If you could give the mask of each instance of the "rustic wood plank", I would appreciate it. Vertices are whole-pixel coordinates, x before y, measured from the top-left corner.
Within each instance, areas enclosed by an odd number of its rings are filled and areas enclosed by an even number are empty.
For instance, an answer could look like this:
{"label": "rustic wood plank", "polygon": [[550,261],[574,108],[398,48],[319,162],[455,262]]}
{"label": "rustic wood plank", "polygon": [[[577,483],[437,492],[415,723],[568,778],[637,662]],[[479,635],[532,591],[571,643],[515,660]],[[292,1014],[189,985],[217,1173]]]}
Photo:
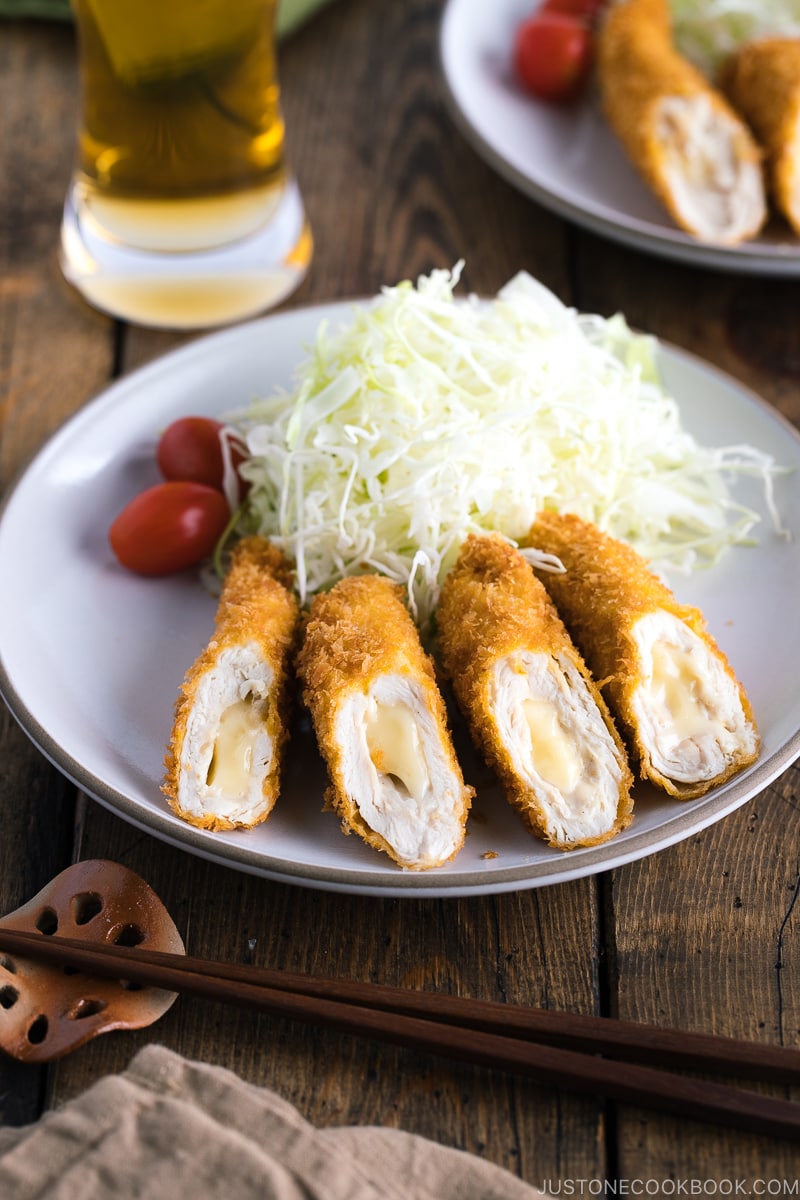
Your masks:
{"label": "rustic wood plank", "polygon": [[[170,908],[192,952],[585,1011],[617,1010],[633,1018],[797,1043],[799,1022],[796,772],[790,772],[737,814],[688,842],[605,878],[508,896],[416,901],[341,896],[255,879],[172,850],[89,802],[80,812],[80,853],[123,861],[150,881]],[[480,161],[449,121],[435,67],[435,36],[442,0],[340,0],[280,50],[290,153],[318,241],[312,271],[289,305],[374,292],[379,286],[466,258],[465,286],[490,294],[523,266],[573,304],[605,313],[623,310],[632,322],[709,358],[766,396],[794,420],[800,419],[792,286],[691,270],[576,233],[567,241],[562,223],[514,192]],[[487,1156],[534,1183],[609,1178],[775,1178],[797,1170],[793,1148],[622,1110],[606,1126],[603,1106],[518,1081],[186,998],[151,1030],[102,1038],[58,1065],[51,1100],[57,1103],[128,1062],[136,1048],[155,1038],[192,1057],[220,1063],[281,1092],[319,1125],[356,1121],[396,1125]],[[6,479],[60,421],[102,387],[115,367],[115,326],[67,291],[53,265],[58,216],[69,169],[68,96],[76,95],[71,31],[13,24],[0,50],[0,98],[11,135],[0,150],[7,227],[1,225],[0,374],[6,395],[0,469]],[[8,720],[0,729],[3,819],[11,825],[2,853],[4,897],[11,908],[63,865],[71,835],[72,792]],[[42,1102],[42,1072],[0,1066],[1,1119],[29,1120]],[[124,371],[194,337],[127,328],[120,346]],[[21,792],[31,800],[22,814],[15,799]]]}
{"label": "rustic wood plank", "polygon": [[[190,857],[149,839],[96,806],[89,807],[82,857],[109,857],[137,871],[153,885],[176,920],[192,954],[447,992],[592,1011],[596,988],[593,972],[592,886],[589,881],[509,896],[438,900],[415,900],[339,895],[257,879]],[[554,1176],[566,1162],[572,1172],[602,1173],[602,1148],[598,1146],[598,1105],[524,1082],[401,1050],[185,997],[153,1029],[101,1039],[58,1064],[54,1100],[58,1103],[86,1087],[101,1071],[120,1070],[138,1047],[155,1038],[188,1056],[228,1066],[246,1078],[274,1088],[316,1124],[375,1123],[399,1127],[484,1155],[532,1181]]]}
{"label": "rustic wood plank", "polygon": [[[74,791],[68,781],[56,773],[34,748],[3,705],[0,711],[0,806],[3,814],[3,836],[0,840],[0,912],[5,913],[12,911],[28,900],[69,863],[72,850]],[[0,1055],[0,1124],[21,1125],[34,1121],[42,1109],[48,1084],[49,1069],[21,1064]]]}
{"label": "rustic wood plank", "polygon": [[[434,79],[438,6],[423,2],[377,6],[366,0],[352,0],[325,11],[280,50],[289,152],[304,194],[318,247],[308,278],[289,304],[374,293],[380,286],[467,258],[465,286],[492,293],[520,267],[518,245],[524,247],[528,265],[564,295],[568,286],[563,230],[555,219],[532,208],[486,168],[454,131]],[[538,893],[457,900],[406,901],[336,895],[254,879],[189,857],[149,839],[90,803],[80,853],[111,857],[137,870],[153,884],[175,917],[194,953],[415,986],[591,1011],[597,1007],[597,923],[593,882],[586,881]],[[556,1175],[565,1162],[575,1174],[598,1175],[603,1171],[602,1106],[394,1048],[184,999],[151,1031],[103,1039],[59,1064],[53,1097],[57,1103],[82,1089],[103,1070],[120,1070],[136,1049],[154,1036],[190,1056],[218,1062],[278,1090],[317,1123],[372,1122],[402,1127],[490,1157],[533,1182]],[[123,368],[130,369],[193,337],[131,328],[125,331]]]}
{"label": "rustic wood plank", "polygon": [[[800,1046],[800,974],[796,968],[800,939],[800,841],[797,837],[796,769],[764,793],[714,827],[659,855],[655,862],[635,864],[616,873],[614,897],[619,1012],[624,1016],[683,1028],[709,1030],[730,1036],[791,1046]],[[618,1123],[622,1174],[632,1178],[643,1157],[653,1177],[665,1179],[695,1176],[711,1180],[742,1178],[795,1179],[800,1168],[800,1147],[716,1129],[703,1129],[692,1123],[623,1111]],[[635,927],[630,923],[633,913],[640,915]],[[777,1089],[772,1094],[793,1095]],[[800,1099],[800,1088],[791,1098]]]}
{"label": "rustic wood plank", "polygon": [[61,211],[72,164],[77,90],[75,49],[72,31],[68,26],[13,21],[5,23],[0,48],[0,106],[5,120],[0,149],[0,262],[0,377],[3,389],[3,436],[0,451],[0,478],[6,483],[52,431],[105,384],[110,375],[114,351],[112,322],[87,307],[62,279],[56,259]]}
{"label": "rustic wood plank", "polygon": [[[55,261],[60,215],[71,167],[76,86],[74,42],[70,28],[17,21],[4,23],[0,49],[0,110],[3,114],[3,136],[0,142],[0,411],[3,424],[0,445],[0,483],[4,488],[52,431],[108,380],[113,356],[112,323],[82,305],[62,280]],[[0,849],[0,904],[4,913],[18,907],[71,861],[74,790],[33,747],[4,707],[0,717],[0,804],[4,832]],[[41,1110],[47,1086],[47,1071],[0,1059],[0,1121],[17,1125],[34,1119]],[[35,531],[31,530],[31,551],[35,554]]]}
{"label": "rustic wood plank", "polygon": [[521,267],[528,267],[560,293],[567,287],[564,231],[560,222],[513,191],[484,164],[456,130],[447,111],[438,69],[438,20],[442,4],[416,0],[375,5],[366,0],[349,0],[324,11],[282,50],[280,61],[289,154],[303,191],[318,250],[300,301],[372,294],[384,285],[465,259],[464,286],[491,294]]}
{"label": "rustic wood plank", "polygon": [[[797,1046],[800,1035],[798,1016],[800,912],[796,903],[800,866],[800,837],[797,820],[797,767],[793,767],[755,799],[717,825],[662,853],[614,873],[608,923],[614,938],[611,978],[612,1001],[619,1015],[636,1020]],[[654,263],[647,257],[582,234],[575,235],[580,307],[605,314],[623,311],[632,324],[702,356],[740,380],[797,422],[800,417],[800,389],[795,371],[791,285],[689,268],[675,263]],[[661,1180],[797,1179],[800,1151],[789,1145],[622,1109],[617,1118],[619,1177],[638,1178],[644,1161],[650,1177]]]}

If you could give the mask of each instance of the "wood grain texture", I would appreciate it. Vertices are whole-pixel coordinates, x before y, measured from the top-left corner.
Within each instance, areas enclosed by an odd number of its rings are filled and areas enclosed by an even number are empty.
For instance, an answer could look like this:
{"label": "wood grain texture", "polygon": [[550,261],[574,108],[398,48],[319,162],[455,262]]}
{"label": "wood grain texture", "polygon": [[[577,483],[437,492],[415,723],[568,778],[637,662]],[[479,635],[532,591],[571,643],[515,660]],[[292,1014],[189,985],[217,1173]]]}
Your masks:
{"label": "wood grain texture", "polygon": [[319,250],[300,300],[371,294],[384,285],[465,259],[464,286],[491,294],[523,266],[535,271],[549,286],[563,293],[566,287],[564,226],[544,211],[534,209],[484,165],[456,132],[447,113],[438,67],[438,21],[441,4],[422,0],[376,4],[363,0],[332,6],[282,49],[280,64],[290,158],[302,188]]}
{"label": "wood grain texture", "polygon": [[[371,294],[382,285],[466,258],[465,287],[490,294],[520,269],[519,241],[530,268],[567,295],[563,226],[541,211],[533,221],[529,205],[482,164],[449,125],[436,70],[437,5],[350,1],[332,6],[281,49],[281,76],[291,162],[300,182],[315,237],[316,254],[308,277],[288,305]],[[595,884],[588,881],[544,892],[494,898],[445,901],[404,901],[338,896],[261,881],[189,858],[144,838],[90,803],[81,854],[108,856],[143,873],[168,906],[194,953],[418,987],[589,1011],[597,1009]],[[563,1170],[594,1177],[604,1172],[603,1105],[516,1080],[327,1032],[194,1001],[180,1002],[151,1034],[187,1055],[227,1065],[247,1078],[274,1087],[316,1124],[375,1123],[401,1127],[489,1157],[534,1182]],[[59,1102],[84,1088],[102,1070],[119,1070],[148,1035],[146,1031],[77,1053],[57,1067],[53,1100]],[[131,328],[125,331],[121,362],[126,372],[193,337]]]}
{"label": "wood grain texture", "polygon": [[[623,1016],[692,1029],[713,1027],[713,1031],[781,1045],[800,1046],[800,1029],[796,973],[785,969],[800,954],[800,866],[796,835],[787,837],[787,826],[796,831],[796,800],[782,786],[772,788],[717,825],[657,856],[654,862],[629,866],[615,874],[614,901],[618,1009]],[[721,1130],[701,1133],[692,1124],[625,1113],[618,1122],[622,1171],[630,1176],[641,1154],[664,1179],[703,1169],[720,1179],[740,1177],[756,1169],[779,1178],[794,1178],[800,1167],[800,1148]],[[800,1100],[800,1089],[777,1090],[772,1093]],[[640,916],[634,931],[629,919],[634,912]],[[788,776],[796,790],[797,771]]]}
{"label": "wood grain texture", "polygon": [[[0,887],[6,911],[29,897],[76,854],[114,859],[140,873],[160,893],[193,954],[586,1012],[613,1012],[633,1019],[797,1045],[800,1037],[800,843],[796,768],[741,810],[695,838],[608,876],[515,895],[448,900],[401,900],[343,896],[259,880],[181,853],[138,831],[71,789],[4,713],[0,725],[0,811],[3,817]],[[336,0],[280,49],[289,152],[313,226],[317,250],[309,275],[287,306],[372,294],[381,286],[465,259],[465,287],[490,295],[519,269],[528,269],[571,305],[603,313],[624,311],[632,323],[716,362],[798,421],[800,409],[794,305],[796,287],[702,271],[638,254],[571,228],[514,191],[485,165],[454,128],[445,105],[436,47],[442,0]],[[157,1039],[187,1056],[221,1064],[280,1092],[316,1124],[375,1123],[407,1129],[486,1156],[536,1184],[585,1180],[795,1178],[800,1171],[795,1148],[604,1105],[505,1076],[205,1002],[183,999],[153,1029],[102,1037],[60,1063],[50,1074],[0,1062],[0,1120],[19,1124],[126,1064],[140,1046]],[[196,337],[119,326],[84,304],[61,282],[55,260],[59,214],[69,174],[77,84],[72,30],[33,22],[9,22],[0,41],[0,188],[0,419],[0,476],[5,484],[53,430],[112,378]]]}
{"label": "wood grain texture", "polygon": [[[56,262],[58,226],[72,159],[72,128],[75,97],[74,46],[70,29],[15,21],[3,29],[0,41],[0,111],[3,125],[0,146],[0,487],[8,484],[45,439],[107,379],[111,360],[110,323],[78,302],[62,280]],[[38,753],[4,707],[0,716],[0,802],[4,835],[0,844],[0,901],[3,913],[16,908],[70,862],[73,842],[73,789]],[[0,1120],[18,1125],[34,1119],[44,1103],[49,1072],[1,1059],[0,1064]]]}
{"label": "wood grain texture", "polygon": [[69,26],[16,22],[4,26],[0,49],[0,110],[3,114],[3,133],[0,143],[0,356],[3,432],[0,448],[0,481],[5,485],[52,431],[108,381],[113,359],[112,322],[87,307],[64,282],[56,260],[61,211],[72,165],[77,90],[74,39]]}
{"label": "wood grain texture", "polygon": [[[52,877],[70,863],[73,845],[73,790],[67,781],[52,769],[30,743],[4,705],[0,710],[0,807],[3,815],[3,836],[0,840],[0,903],[3,913],[13,911],[37,893]],[[0,1124],[20,1125],[34,1120],[41,1110],[48,1085],[48,1068],[24,1066],[0,1055]]]}
{"label": "wood grain texture", "polygon": [[[798,824],[798,773],[796,765],[747,805],[712,828],[668,850],[614,873],[608,924],[614,935],[612,991],[617,1015],[631,1019],[792,1045],[800,1038],[798,991],[800,984],[800,832]],[[737,278],[664,262],[655,270],[647,257],[577,234],[578,306],[607,314],[622,310],[632,324],[702,356],[730,373],[796,422],[800,417],[800,388],[787,367],[787,359],[765,352],[780,336],[790,345],[795,323],[789,316],[789,297],[798,285]],[[638,1164],[645,1160],[658,1180],[696,1176],[717,1181],[739,1177],[795,1179],[800,1171],[800,1151],[790,1146],[721,1131],[700,1131],[694,1124],[620,1110],[615,1131],[620,1176],[636,1177]],[[774,319],[772,343],[765,334]],[[764,353],[747,352],[755,343]]]}
{"label": "wood grain texture", "polygon": [[[596,989],[593,975],[592,884],[587,881],[559,888],[500,897],[421,901],[344,896],[272,883],[192,859],[137,833],[115,818],[92,805],[82,845],[83,857],[107,856],[139,872],[155,889],[177,922],[191,954],[482,997],[592,1011]],[[393,1125],[483,1154],[532,1181],[567,1161],[572,1171],[602,1172],[598,1143],[599,1106],[517,1080],[281,1020],[183,998],[153,1030],[128,1037],[108,1036],[58,1064],[55,1096],[59,1101],[81,1090],[96,1076],[98,1055],[109,1070],[120,1070],[137,1047],[154,1037],[189,1056],[229,1066],[245,1077],[276,1089],[315,1124],[372,1123]]]}

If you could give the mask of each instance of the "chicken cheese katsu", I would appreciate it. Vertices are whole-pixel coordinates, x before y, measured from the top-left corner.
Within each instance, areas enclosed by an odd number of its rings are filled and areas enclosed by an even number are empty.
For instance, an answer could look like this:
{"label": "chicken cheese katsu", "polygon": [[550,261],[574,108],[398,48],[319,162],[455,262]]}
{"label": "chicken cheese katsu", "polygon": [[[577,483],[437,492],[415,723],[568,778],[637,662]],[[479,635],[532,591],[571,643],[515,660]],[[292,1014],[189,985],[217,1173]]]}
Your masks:
{"label": "chicken cheese katsu", "polygon": [[357,833],[368,845],[385,852],[403,868],[419,870],[440,866],[453,857],[462,845],[473,790],[465,786],[448,729],[444,702],[436,684],[433,666],[420,641],[419,634],[400,597],[401,589],[383,576],[349,576],[313,599],[298,660],[298,672],[321,752],[331,777],[326,802],[341,818],[344,831]]}
{"label": "chicken cheese katsu", "polygon": [[632,820],[631,777],[626,752],[607,708],[545,589],[522,554],[499,535],[469,536],[444,583],[436,616],[440,657],[475,742],[504,784],[509,799],[532,830],[554,847],[564,850],[605,842]]}
{"label": "chicken cheese katsu", "polygon": [[288,735],[287,716],[291,659],[299,620],[299,606],[291,588],[291,571],[279,550],[262,537],[248,537],[236,545],[219,600],[214,635],[186,675],[176,707],[172,736],[166,758],[166,774],[163,790],[175,812],[191,824],[205,829],[220,830],[253,826],[267,819],[278,796],[283,748]]}
{"label": "chicken cheese katsu", "polygon": [[721,784],[758,758],[759,738],[749,701],[727,660],[706,629],[700,610],[679,604],[668,587],[654,575],[636,551],[574,515],[541,512],[529,533],[526,543],[560,559],[566,569],[563,574],[542,573],[542,578],[564,621],[605,696],[639,762],[641,775],[677,798],[694,798]]}
{"label": "chicken cheese katsu", "polygon": [[639,173],[681,228],[701,240],[722,245],[734,245],[758,233],[767,215],[760,150],[745,123],[723,97],[687,59],[680,55],[673,44],[669,0],[621,0],[611,6],[599,32],[597,52],[598,79],[605,115]]}
{"label": "chicken cheese katsu", "polygon": [[796,232],[800,234],[800,39],[767,38],[741,47],[724,66],[722,86],[732,103],[747,121],[767,155],[767,175],[774,203]]}

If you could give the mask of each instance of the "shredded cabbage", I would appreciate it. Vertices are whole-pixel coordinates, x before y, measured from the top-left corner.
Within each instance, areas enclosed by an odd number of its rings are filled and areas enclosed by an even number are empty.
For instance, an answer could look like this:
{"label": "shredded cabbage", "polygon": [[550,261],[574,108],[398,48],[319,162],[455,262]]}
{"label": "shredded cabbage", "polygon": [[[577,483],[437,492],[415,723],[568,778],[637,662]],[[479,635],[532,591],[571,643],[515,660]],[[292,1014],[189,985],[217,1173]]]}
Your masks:
{"label": "shredded cabbage", "polygon": [[800,0],[671,0],[676,46],[709,75],[713,75],[722,60],[741,44],[764,36],[800,37]]}
{"label": "shredded cabbage", "polygon": [[301,600],[348,574],[375,570],[405,585],[413,614],[425,625],[436,603],[439,586],[468,533],[494,530],[514,541],[525,537],[539,509],[572,511],[633,544],[649,559],[687,569],[715,561],[726,546],[746,540],[759,515],[732,500],[724,481],[729,471],[757,474],[769,485],[773,460],[748,446],[705,450],[682,428],[677,404],[659,385],[651,338],[632,334],[621,315],[609,319],[575,313],[526,273],[519,274],[491,301],[453,299],[462,264],[386,289],[372,303],[352,307],[350,323],[334,331],[322,324],[309,357],[299,366],[296,391],[260,399],[232,418],[247,442],[249,458],[240,470],[251,484],[241,531],[257,531],[275,540],[295,562]]}

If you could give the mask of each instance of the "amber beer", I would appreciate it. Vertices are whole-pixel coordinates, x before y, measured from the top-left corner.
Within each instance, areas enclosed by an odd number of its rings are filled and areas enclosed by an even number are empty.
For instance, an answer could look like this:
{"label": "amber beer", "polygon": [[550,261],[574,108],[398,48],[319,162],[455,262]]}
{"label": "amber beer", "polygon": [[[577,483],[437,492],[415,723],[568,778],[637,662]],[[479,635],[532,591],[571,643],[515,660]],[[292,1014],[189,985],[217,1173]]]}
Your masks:
{"label": "amber beer", "polygon": [[[79,166],[88,200],[102,224],[121,222],[125,242],[149,245],[158,240],[158,216],[179,231],[181,221],[190,220],[185,239],[206,244],[232,237],[229,221],[247,224],[247,210],[257,222],[266,193],[278,183],[283,169],[283,124],[280,111],[273,36],[274,0],[73,0],[82,41],[81,64],[84,99],[79,144]],[[173,244],[174,231],[164,230],[167,248]]]}
{"label": "amber beer", "polygon": [[[274,34],[276,0],[71,0],[79,35],[82,101],[76,166],[61,245],[66,275],[86,292],[93,287],[118,288],[118,278],[102,283],[102,272],[82,272],[81,255],[91,243],[90,254],[102,254],[102,239],[134,251],[165,255],[201,253],[259,235],[286,201],[288,175],[284,159],[284,128],[280,105]],[[289,248],[303,270],[311,253],[307,230]],[[101,298],[99,307],[115,308]],[[137,277],[128,287],[143,286]]]}

